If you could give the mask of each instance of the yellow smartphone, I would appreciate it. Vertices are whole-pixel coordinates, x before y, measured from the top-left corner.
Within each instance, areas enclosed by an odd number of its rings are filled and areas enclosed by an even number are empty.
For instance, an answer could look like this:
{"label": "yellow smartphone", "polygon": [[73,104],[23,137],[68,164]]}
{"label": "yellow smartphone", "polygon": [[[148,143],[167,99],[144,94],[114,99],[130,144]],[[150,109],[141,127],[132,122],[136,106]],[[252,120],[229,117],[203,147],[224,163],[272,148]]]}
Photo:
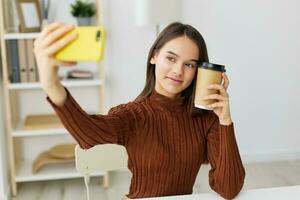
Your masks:
{"label": "yellow smartphone", "polygon": [[102,60],[104,51],[104,47],[105,33],[104,28],[100,26],[81,26],[75,28],[71,31],[64,35],[63,37],[75,32],[77,33],[77,38],[60,50],[56,53],[55,58],[59,60],[66,61],[98,61]]}

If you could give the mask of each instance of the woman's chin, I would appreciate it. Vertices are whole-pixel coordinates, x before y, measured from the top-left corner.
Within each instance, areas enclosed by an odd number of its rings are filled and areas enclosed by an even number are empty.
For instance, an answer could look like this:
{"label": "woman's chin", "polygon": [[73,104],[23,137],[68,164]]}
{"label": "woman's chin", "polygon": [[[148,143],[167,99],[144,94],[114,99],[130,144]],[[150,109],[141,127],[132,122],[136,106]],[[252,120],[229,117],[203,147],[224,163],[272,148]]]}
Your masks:
{"label": "woman's chin", "polygon": [[170,86],[168,86],[165,90],[167,93],[173,96],[177,96],[178,94],[182,92],[182,89],[178,87]]}

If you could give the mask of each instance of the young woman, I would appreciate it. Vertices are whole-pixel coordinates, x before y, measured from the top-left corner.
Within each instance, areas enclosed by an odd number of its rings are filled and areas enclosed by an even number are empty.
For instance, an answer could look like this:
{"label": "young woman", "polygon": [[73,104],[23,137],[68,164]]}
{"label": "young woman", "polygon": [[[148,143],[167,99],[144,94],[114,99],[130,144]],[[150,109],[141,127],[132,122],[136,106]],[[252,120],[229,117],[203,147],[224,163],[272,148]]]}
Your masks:
{"label": "young woman", "polygon": [[206,96],[207,99],[215,99],[219,101],[209,106],[214,110],[208,111],[194,108],[193,100],[197,70],[197,64],[205,61],[209,61],[205,42],[200,33],[192,26],[179,23],[173,23],[166,27],[160,34],[150,50],[147,63],[147,75],[145,88],[137,98],[130,102],[111,108],[107,115],[89,115],[79,106],[68,90],[60,82],[57,75],[58,66],[73,66],[74,62],[62,62],[55,59],[53,55],[60,49],[76,38],[76,34],[62,39],[60,37],[75,27],[58,23],[54,23],[45,28],[35,42],[34,50],[39,68],[40,79],[48,100],[66,128],[82,148],[87,149],[99,144],[112,143],[122,145],[126,148],[128,155],[128,168],[133,173],[129,193],[124,198],[136,198],[191,194],[196,177],[202,163],[210,163],[211,167],[209,174],[209,183],[212,189],[227,199],[234,198],[242,188],[245,176],[245,171],[240,156],[235,137],[234,128],[230,113],[229,102],[229,96],[227,90],[229,83],[228,77],[223,73],[223,84],[211,85],[209,89],[218,90],[218,94]]}

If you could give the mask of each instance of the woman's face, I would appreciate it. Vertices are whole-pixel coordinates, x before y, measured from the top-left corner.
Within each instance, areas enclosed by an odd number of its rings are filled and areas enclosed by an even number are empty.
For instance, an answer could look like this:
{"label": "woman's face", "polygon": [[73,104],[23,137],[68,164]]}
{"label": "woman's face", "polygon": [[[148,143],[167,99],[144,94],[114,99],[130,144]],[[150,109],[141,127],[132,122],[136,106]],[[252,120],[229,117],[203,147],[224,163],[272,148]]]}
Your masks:
{"label": "woman's face", "polygon": [[155,65],[155,73],[156,79],[155,86],[155,90],[159,93],[170,98],[175,98],[185,89],[190,85],[194,78],[197,66],[199,55],[199,51],[197,46],[192,40],[185,36],[180,36],[168,42],[151,58],[150,63]]}

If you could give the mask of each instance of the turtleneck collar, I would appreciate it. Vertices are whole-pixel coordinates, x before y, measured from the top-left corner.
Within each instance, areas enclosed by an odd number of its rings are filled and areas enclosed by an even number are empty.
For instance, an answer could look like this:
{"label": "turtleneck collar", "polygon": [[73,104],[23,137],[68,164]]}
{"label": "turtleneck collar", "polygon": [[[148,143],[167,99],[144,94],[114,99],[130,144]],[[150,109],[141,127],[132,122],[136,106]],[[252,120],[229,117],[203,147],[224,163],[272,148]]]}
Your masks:
{"label": "turtleneck collar", "polygon": [[154,107],[159,109],[162,110],[168,110],[174,112],[182,112],[185,108],[184,101],[184,97],[178,97],[174,99],[170,98],[159,93],[154,89],[153,89],[151,94],[149,98],[151,103]]}

